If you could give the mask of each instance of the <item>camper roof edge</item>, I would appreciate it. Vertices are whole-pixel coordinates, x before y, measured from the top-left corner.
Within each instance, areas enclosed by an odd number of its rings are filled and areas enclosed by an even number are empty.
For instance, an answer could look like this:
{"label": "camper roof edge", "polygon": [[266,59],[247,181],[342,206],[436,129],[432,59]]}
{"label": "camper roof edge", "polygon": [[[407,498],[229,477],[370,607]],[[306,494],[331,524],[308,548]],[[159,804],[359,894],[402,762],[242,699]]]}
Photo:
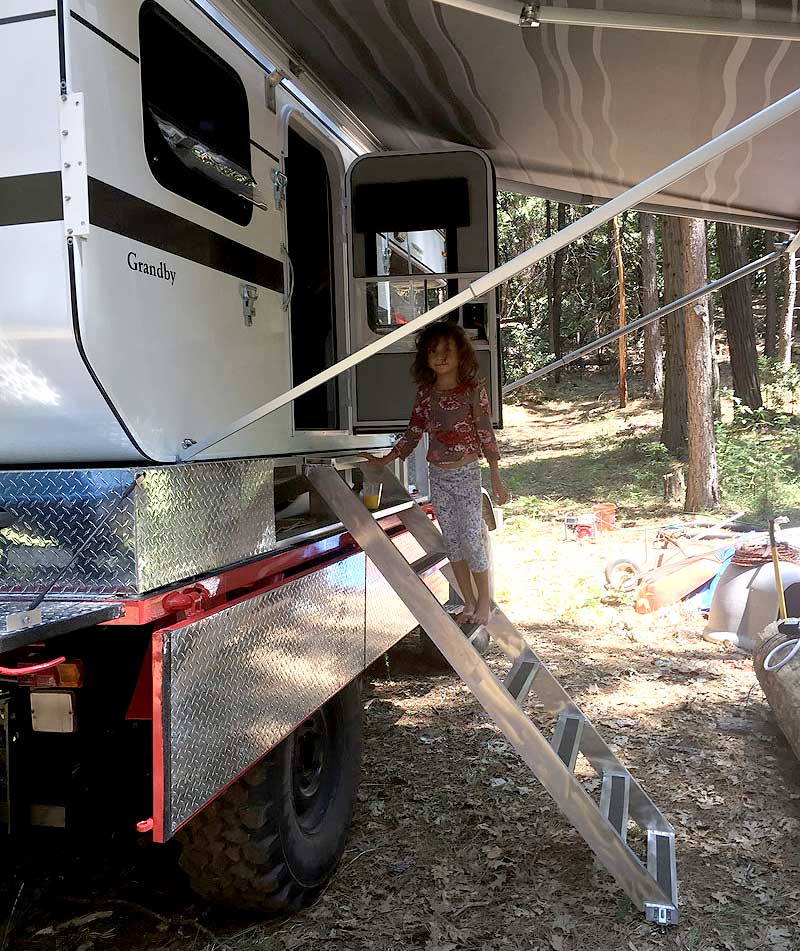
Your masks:
{"label": "camper roof edge", "polygon": [[[268,74],[276,68],[288,74],[281,82],[289,92],[298,99],[324,124],[349,144],[355,154],[383,150],[384,146],[371,130],[309,69],[284,38],[274,32],[254,8],[245,0],[188,0],[195,6],[204,12],[233,38]],[[302,67],[302,75],[298,77],[292,69],[292,64]],[[320,99],[324,105],[324,111],[319,104]]]}

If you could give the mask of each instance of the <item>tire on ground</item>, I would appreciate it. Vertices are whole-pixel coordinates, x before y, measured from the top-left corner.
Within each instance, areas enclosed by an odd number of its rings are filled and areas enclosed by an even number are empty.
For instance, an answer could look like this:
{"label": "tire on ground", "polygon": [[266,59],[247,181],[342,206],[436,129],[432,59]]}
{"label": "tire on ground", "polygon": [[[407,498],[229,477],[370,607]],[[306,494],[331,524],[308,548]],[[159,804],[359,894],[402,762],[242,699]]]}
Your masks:
{"label": "tire on ground", "polygon": [[605,567],[605,576],[607,584],[612,589],[629,592],[635,590],[638,585],[642,572],[638,563],[628,558],[620,558],[608,562]]}
{"label": "tire on ground", "polygon": [[193,890],[212,903],[239,909],[278,912],[295,911],[314,900],[335,870],[344,852],[355,803],[360,769],[362,738],[362,709],[359,682],[348,685],[198,815],[177,835],[182,846],[180,863],[190,880]]}

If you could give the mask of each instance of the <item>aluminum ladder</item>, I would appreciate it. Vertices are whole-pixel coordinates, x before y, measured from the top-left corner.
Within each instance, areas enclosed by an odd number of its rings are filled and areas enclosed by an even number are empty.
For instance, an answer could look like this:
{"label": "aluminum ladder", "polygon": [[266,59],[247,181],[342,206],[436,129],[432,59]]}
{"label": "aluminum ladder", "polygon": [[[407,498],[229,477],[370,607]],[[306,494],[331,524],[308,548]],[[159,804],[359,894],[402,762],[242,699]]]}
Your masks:
{"label": "aluminum ladder", "polygon": [[[441,533],[392,472],[376,465],[331,461],[307,464],[305,474],[314,488],[371,560],[588,845],[636,906],[645,912],[647,920],[664,926],[678,922],[675,831],[501,609],[494,603],[487,629],[498,647],[509,657],[512,666],[503,680],[499,679],[469,640],[470,629],[462,630],[419,577],[439,568],[454,587],[456,582],[445,553]],[[414,563],[408,562],[340,473],[339,468],[361,468],[369,482],[382,482],[392,510],[426,553]],[[531,693],[557,720],[554,736],[549,741],[525,712],[525,702]],[[601,798],[596,803],[573,773],[578,753],[582,753],[601,778]],[[626,842],[629,818],[646,833],[647,860],[643,862]]]}

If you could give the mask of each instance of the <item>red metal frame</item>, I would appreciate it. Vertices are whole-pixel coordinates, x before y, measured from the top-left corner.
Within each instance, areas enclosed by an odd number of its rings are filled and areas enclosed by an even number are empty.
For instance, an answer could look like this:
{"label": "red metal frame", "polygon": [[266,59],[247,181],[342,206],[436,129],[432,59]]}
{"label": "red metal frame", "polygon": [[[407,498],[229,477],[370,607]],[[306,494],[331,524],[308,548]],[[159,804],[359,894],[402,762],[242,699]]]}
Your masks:
{"label": "red metal frame", "polygon": [[[205,578],[141,599],[123,601],[124,613],[120,618],[105,622],[102,626],[153,624],[160,628],[190,617],[195,618],[213,609],[240,599],[262,593],[288,581],[341,560],[361,550],[348,531],[342,531],[317,540],[262,557],[258,559]],[[392,515],[379,520],[389,536],[407,531],[398,516]],[[430,506],[425,506],[426,512],[433,518]]]}

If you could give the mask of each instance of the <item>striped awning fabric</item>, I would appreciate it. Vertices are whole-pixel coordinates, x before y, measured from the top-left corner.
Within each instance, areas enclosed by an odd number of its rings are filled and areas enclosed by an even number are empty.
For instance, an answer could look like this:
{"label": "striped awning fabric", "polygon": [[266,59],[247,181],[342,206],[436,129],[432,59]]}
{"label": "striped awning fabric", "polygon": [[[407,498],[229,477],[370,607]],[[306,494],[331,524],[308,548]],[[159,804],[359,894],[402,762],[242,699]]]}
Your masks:
{"label": "striped awning fabric", "polygon": [[[782,96],[800,86],[800,41],[547,25],[528,29],[427,0],[250,0],[253,7],[307,67],[319,76],[389,149],[431,149],[458,142],[484,148],[495,161],[500,187],[592,204],[615,195]],[[800,217],[800,116],[795,115],[670,188],[651,202],[656,210],[696,214],[792,231]],[[742,21],[800,22],[800,0],[570,0],[552,5],[677,15],[729,17]]]}

